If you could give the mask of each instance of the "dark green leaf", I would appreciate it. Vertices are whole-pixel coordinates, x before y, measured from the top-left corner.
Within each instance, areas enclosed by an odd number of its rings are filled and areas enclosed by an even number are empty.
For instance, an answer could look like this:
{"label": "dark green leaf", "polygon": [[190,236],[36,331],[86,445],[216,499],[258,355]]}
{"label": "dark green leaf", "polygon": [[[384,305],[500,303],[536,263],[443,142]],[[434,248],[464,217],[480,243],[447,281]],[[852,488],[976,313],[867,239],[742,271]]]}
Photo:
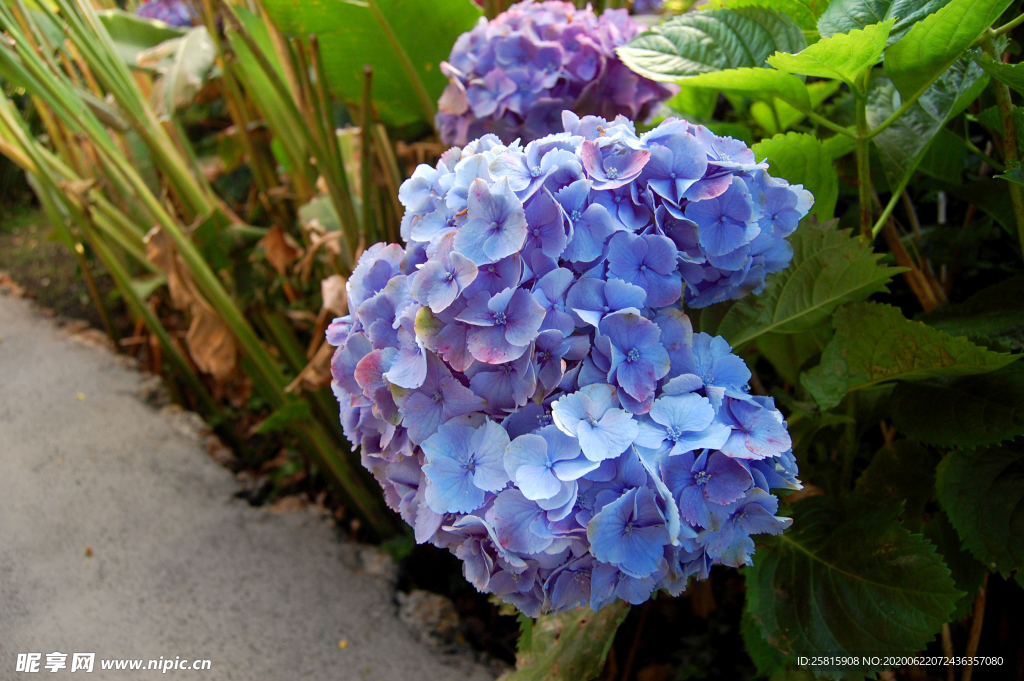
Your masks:
{"label": "dark green leaf", "polygon": [[1024,64],[1009,64],[994,60],[991,56],[979,51],[974,51],[971,56],[983,69],[993,77],[1020,93],[1024,93]]}
{"label": "dark green leaf", "polygon": [[945,513],[940,508],[924,526],[922,532],[925,537],[934,544],[943,561],[950,570],[957,589],[963,593],[950,620],[961,620],[971,613],[974,599],[982,583],[986,571],[985,566],[980,563],[966,550],[962,548],[960,539]]}
{"label": "dark green leaf", "polygon": [[944,6],[950,0],[833,0],[818,21],[817,27],[822,36],[826,38],[890,19],[897,19],[888,37],[888,44],[895,43],[917,22]]}
{"label": "dark green leaf", "polygon": [[996,178],[1003,179],[1018,185],[1024,186],[1024,170],[1020,165],[1009,169],[999,175],[995,175]]}
{"label": "dark green leaf", "polygon": [[720,319],[715,331],[736,346],[742,346],[766,333],[800,333],[820,326],[840,305],[865,299],[873,293],[886,290],[886,285],[890,278],[902,270],[878,265],[880,256],[850,237],[850,230],[836,230],[834,225],[820,226],[806,220],[790,239],[795,254],[787,270],[769,276],[766,289],[760,296],[749,296],[733,304]]}
{"label": "dark green leaf", "polygon": [[1004,180],[990,179],[985,179],[959,184],[944,184],[944,190],[950,195],[957,199],[976,206],[995,221],[1000,224],[1007,233],[1016,237],[1016,220],[1011,200]]}
{"label": "dark green leaf", "polygon": [[256,428],[256,432],[262,434],[284,431],[294,422],[311,419],[311,410],[307,401],[300,399],[292,399],[273,412]]}
{"label": "dark green leaf", "polygon": [[919,318],[929,325],[953,336],[965,336],[977,343],[984,343],[1011,350],[1024,349],[1024,275],[1017,275],[978,292],[961,303],[943,306]]}
{"label": "dark green leaf", "polygon": [[938,499],[964,544],[976,558],[991,569],[1007,577],[1011,571],[1024,568],[1024,451],[1019,446],[1006,445],[973,452],[960,450],[951,453],[939,464],[936,482]]}
{"label": "dark green leaf", "polygon": [[[267,0],[264,5],[268,14],[286,34],[304,37],[312,33],[318,36],[328,82],[333,92],[344,101],[354,104],[360,102],[364,64],[370,64],[374,68],[373,81],[374,101],[381,119],[388,124],[403,125],[425,120],[425,113],[403,63],[403,52],[432,101],[436,102],[447,82],[439,69],[440,62],[449,58],[452,46],[459,35],[473,28],[481,15],[480,9],[470,0],[437,0],[427,3],[410,0],[373,0],[380,12],[383,24],[367,2],[310,0],[298,3],[291,0]],[[389,36],[396,38],[398,49],[392,46]]]}
{"label": "dark green leaf", "polygon": [[893,425],[908,438],[943,447],[973,448],[996,444],[1024,434],[1024,364],[1017,362],[992,373],[956,379],[947,383],[908,383],[897,386],[892,397]]}
{"label": "dark green leaf", "polygon": [[769,9],[751,7],[742,9],[687,13],[673,18],[634,38],[627,45],[617,49],[619,56],[628,67],[640,74],[658,81],[674,81],[704,73],[744,67],[760,67],[773,52],[798,52],[807,45],[802,32],[785,14]]}
{"label": "dark green leaf", "polygon": [[[989,81],[982,69],[969,60],[958,61],[929,88],[920,99],[904,113],[900,119],[874,138],[887,180],[892,188],[899,186],[917,167],[933,139],[948,121],[965,109],[981,92]],[[867,112],[869,127],[877,127],[900,107],[901,97],[893,83],[884,77],[875,78],[870,92]]]}
{"label": "dark green leaf", "polygon": [[799,385],[799,375],[806,365],[826,347],[832,335],[832,330],[825,325],[797,334],[766,333],[757,339],[757,347],[763,357],[768,360],[783,379],[794,385]]}
{"label": "dark green leaf", "polygon": [[822,409],[830,409],[838,404],[846,393],[894,381],[911,381],[944,376],[961,376],[991,372],[1016,360],[1016,356],[991,351],[975,345],[963,338],[950,336],[919,322],[907,320],[897,308],[877,303],[855,303],[838,309],[832,318],[836,334],[823,353],[820,364],[802,375],[802,383]]}
{"label": "dark green leaf", "polygon": [[967,150],[962,137],[952,132],[947,128],[942,128],[936,135],[927,148],[918,166],[918,170],[932,177],[948,183],[960,183],[967,156]]}
{"label": "dark green leaf", "polygon": [[[746,570],[747,594],[750,612],[768,642],[792,659],[799,655],[911,654],[924,648],[948,619],[960,594],[932,544],[911,533],[896,519],[899,509],[852,497],[842,501],[818,495],[793,504],[793,528],[759,548],[752,568]],[[826,665],[813,668],[816,674],[842,679],[860,679],[882,667]]]}
{"label": "dark green leaf", "polygon": [[618,600],[596,613],[588,607],[581,607],[556,615],[544,615],[534,620],[520,616],[522,631],[517,651],[516,670],[506,681],[589,681],[601,673],[616,631],[629,612],[630,605]]}
{"label": "dark green leaf", "polygon": [[888,20],[843,34],[837,34],[807,47],[798,54],[777,53],[766,60],[775,68],[793,74],[841,80],[855,90],[861,91],[864,72],[879,62],[895,19]]}
{"label": "dark green leaf", "polygon": [[963,54],[992,24],[1010,4],[1012,0],[953,0],[951,2],[913,26],[901,40],[887,48],[884,63],[885,71],[905,100],[910,100],[924,93],[934,81],[956,62]]}
{"label": "dark green leaf", "polygon": [[784,178],[792,184],[801,184],[814,195],[815,203],[812,212],[820,221],[826,221],[833,217],[838,194],[838,177],[835,167],[824,151],[821,141],[812,135],[801,133],[791,132],[784,135],[778,135],[754,145],[752,149],[757,159],[768,159],[771,175]]}
{"label": "dark green leaf", "polygon": [[908,440],[900,440],[879,450],[857,480],[856,492],[865,498],[891,505],[904,503],[903,523],[912,532],[920,532],[925,506],[934,493],[934,473],[939,457],[919,444]]}

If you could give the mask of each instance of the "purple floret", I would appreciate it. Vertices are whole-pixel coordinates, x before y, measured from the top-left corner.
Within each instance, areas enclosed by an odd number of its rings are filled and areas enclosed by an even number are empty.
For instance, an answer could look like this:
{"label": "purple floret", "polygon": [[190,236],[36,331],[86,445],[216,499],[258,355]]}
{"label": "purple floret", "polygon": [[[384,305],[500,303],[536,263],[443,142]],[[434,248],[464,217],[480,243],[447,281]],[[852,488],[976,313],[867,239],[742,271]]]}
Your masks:
{"label": "purple floret", "polygon": [[484,18],[477,26],[457,39],[447,62],[442,62],[442,71],[450,80],[439,101],[436,124],[444,143],[462,145],[489,132],[497,135],[505,142],[535,140],[561,130],[561,112],[566,109],[611,118],[621,115],[637,120],[647,120],[657,104],[673,95],[676,88],[642,78],[625,67],[614,52],[645,28],[630,18],[625,10],[607,10],[598,17],[591,8],[577,9],[572,3],[551,1],[517,3],[488,23]]}

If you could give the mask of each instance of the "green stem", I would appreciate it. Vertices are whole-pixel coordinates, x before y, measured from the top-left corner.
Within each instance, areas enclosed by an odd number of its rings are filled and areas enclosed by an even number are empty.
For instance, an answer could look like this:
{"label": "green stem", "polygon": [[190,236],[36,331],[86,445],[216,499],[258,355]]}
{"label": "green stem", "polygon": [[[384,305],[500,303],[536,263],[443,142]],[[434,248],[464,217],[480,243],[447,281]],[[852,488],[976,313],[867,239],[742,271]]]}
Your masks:
{"label": "green stem", "polygon": [[908,173],[893,193],[882,213],[871,229],[870,238],[873,240],[881,231],[890,217],[894,209],[909,181],[914,173]]}
{"label": "green stem", "polygon": [[856,159],[858,183],[859,209],[859,220],[862,238],[868,240],[872,238],[872,222],[873,212],[871,198],[870,156],[869,140],[866,135],[867,127],[866,99],[856,98],[856,120],[858,134],[856,138]]}
{"label": "green stem", "polygon": [[[373,220],[372,199],[373,201],[372,170],[373,159],[371,138],[372,116],[372,83],[373,67],[367,64],[363,70],[364,74],[362,94],[360,162],[362,205],[362,221],[361,246],[364,247],[371,242],[376,241],[376,231]],[[364,241],[370,238],[370,242]]]}
{"label": "green stem", "polygon": [[1024,12],[1022,14],[997,29],[992,29],[990,35],[991,38],[995,38],[1005,34],[1011,31],[1022,23],[1024,23]]}
{"label": "green stem", "polygon": [[[1004,160],[1007,166],[1012,167],[1019,165],[1018,134],[1015,120],[1013,116],[1011,95],[1008,86],[1000,81],[993,79],[992,84],[1003,129]],[[1008,185],[1014,210],[1020,247],[1024,253],[1024,188],[1010,181]],[[983,50],[996,60],[994,40],[990,38],[983,43]]]}
{"label": "green stem", "polygon": [[819,114],[809,110],[802,112],[807,116],[809,120],[813,121],[822,126],[839,134],[840,134],[857,139],[858,134],[845,127],[841,126],[830,121]]}

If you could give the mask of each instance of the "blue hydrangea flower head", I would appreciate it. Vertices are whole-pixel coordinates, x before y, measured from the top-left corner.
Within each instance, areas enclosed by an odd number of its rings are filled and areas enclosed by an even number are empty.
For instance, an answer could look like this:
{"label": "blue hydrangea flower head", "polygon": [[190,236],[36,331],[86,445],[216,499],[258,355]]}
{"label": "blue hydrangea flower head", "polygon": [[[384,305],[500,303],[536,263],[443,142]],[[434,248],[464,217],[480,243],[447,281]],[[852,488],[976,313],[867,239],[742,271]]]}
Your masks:
{"label": "blue hydrangea flower head", "polygon": [[186,0],[150,0],[136,8],[136,15],[145,18],[161,21],[171,26],[186,28],[191,27],[199,23],[199,18],[195,10]]}
{"label": "blue hydrangea flower head", "polygon": [[[543,119],[561,121],[562,131],[511,144],[490,133],[446,152],[437,164],[420,166],[401,187],[403,245],[376,244],[363,251],[346,287],[351,314],[329,323],[326,340],[337,349],[330,366],[343,429],[384,491],[385,501],[413,527],[416,540],[448,549],[462,561],[467,580],[533,616],[586,604],[598,610],[617,599],[640,604],[661,588],[678,595],[690,577],[706,578],[712,564],[748,565],[755,546],[751,534],[783,532],[790,521],[779,517],[774,489],[801,489],[786,420],[770,398],[750,394],[751,372],[723,338],[695,332],[684,309],[758,293],[767,275],[786,266],[793,253],[786,240],[814,202],[804,188],[775,179],[744,144],[681,120],[668,120],[640,137],[629,118],[574,114],[555,107]],[[504,112],[498,134],[533,124],[542,94],[568,72],[583,83],[615,71],[593,36],[587,13],[549,2],[518,6],[501,24],[484,24],[458,44],[446,72],[481,74],[462,83],[467,110]],[[580,96],[618,101],[619,86],[582,87]],[[625,13],[607,13],[600,19],[621,33],[630,29]]]}
{"label": "blue hydrangea flower head", "polygon": [[568,109],[610,118],[620,114],[635,120],[647,120],[657,104],[675,94],[675,88],[640,77],[624,66],[614,51],[645,29],[623,10],[608,10],[599,16],[589,7],[579,10],[572,3],[550,0],[543,2],[519,2],[488,23],[484,18],[475,28],[459,37],[441,71],[450,80],[438,103],[437,127],[445,144],[462,145],[489,132],[497,135],[507,144],[518,138],[529,142],[561,130],[561,111]]}

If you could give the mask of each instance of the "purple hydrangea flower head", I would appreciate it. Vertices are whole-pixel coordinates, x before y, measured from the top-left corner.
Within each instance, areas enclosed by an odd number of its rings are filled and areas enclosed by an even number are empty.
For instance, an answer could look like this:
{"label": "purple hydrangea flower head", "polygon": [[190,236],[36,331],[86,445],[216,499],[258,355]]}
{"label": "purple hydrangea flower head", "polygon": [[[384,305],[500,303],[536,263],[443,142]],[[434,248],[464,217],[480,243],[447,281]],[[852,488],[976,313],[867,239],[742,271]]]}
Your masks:
{"label": "purple hydrangea flower head", "polygon": [[191,27],[199,23],[199,18],[196,12],[190,4],[184,0],[151,0],[139,6],[136,11],[137,16],[160,21],[171,26],[180,27]]}
{"label": "purple hydrangea flower head", "polygon": [[518,138],[528,142],[559,131],[562,111],[568,109],[610,118],[621,115],[641,121],[649,117],[657,104],[673,95],[675,88],[638,76],[624,66],[614,51],[645,29],[623,10],[608,10],[599,16],[590,8],[578,9],[569,2],[550,1],[517,3],[488,23],[485,19],[457,40],[447,62],[442,62],[442,71],[450,82],[439,100],[436,124],[445,143],[461,145],[486,133],[495,133],[507,144]]}
{"label": "purple hydrangea flower head", "polygon": [[[748,565],[757,533],[781,533],[790,521],[777,517],[776,488],[801,489],[786,420],[770,398],[749,394],[750,371],[723,338],[695,332],[684,310],[755,293],[793,256],[787,240],[814,201],[803,188],[772,177],[742,143],[680,120],[668,120],[640,137],[628,117],[579,116],[556,107],[544,113],[545,120],[561,121],[564,131],[509,144],[491,133],[445,153],[435,166],[421,165],[401,188],[403,246],[376,244],[362,253],[346,287],[351,315],[330,322],[326,336],[336,350],[330,366],[343,429],[384,491],[384,501],[414,528],[415,540],[448,549],[462,561],[467,581],[534,616],[586,604],[597,610],[617,599],[640,604],[661,588],[678,595],[691,576],[706,578],[712,564]],[[551,2],[519,7],[501,22],[463,36],[445,69],[467,112],[490,110],[502,133],[531,125],[540,102],[572,80],[597,81],[617,68],[603,52],[632,29],[625,13],[604,14],[598,39],[581,13]],[[601,90],[610,103],[623,91],[635,97],[643,84],[627,79],[620,84],[582,85],[579,96]],[[455,121],[464,133],[471,128],[469,114]]]}

